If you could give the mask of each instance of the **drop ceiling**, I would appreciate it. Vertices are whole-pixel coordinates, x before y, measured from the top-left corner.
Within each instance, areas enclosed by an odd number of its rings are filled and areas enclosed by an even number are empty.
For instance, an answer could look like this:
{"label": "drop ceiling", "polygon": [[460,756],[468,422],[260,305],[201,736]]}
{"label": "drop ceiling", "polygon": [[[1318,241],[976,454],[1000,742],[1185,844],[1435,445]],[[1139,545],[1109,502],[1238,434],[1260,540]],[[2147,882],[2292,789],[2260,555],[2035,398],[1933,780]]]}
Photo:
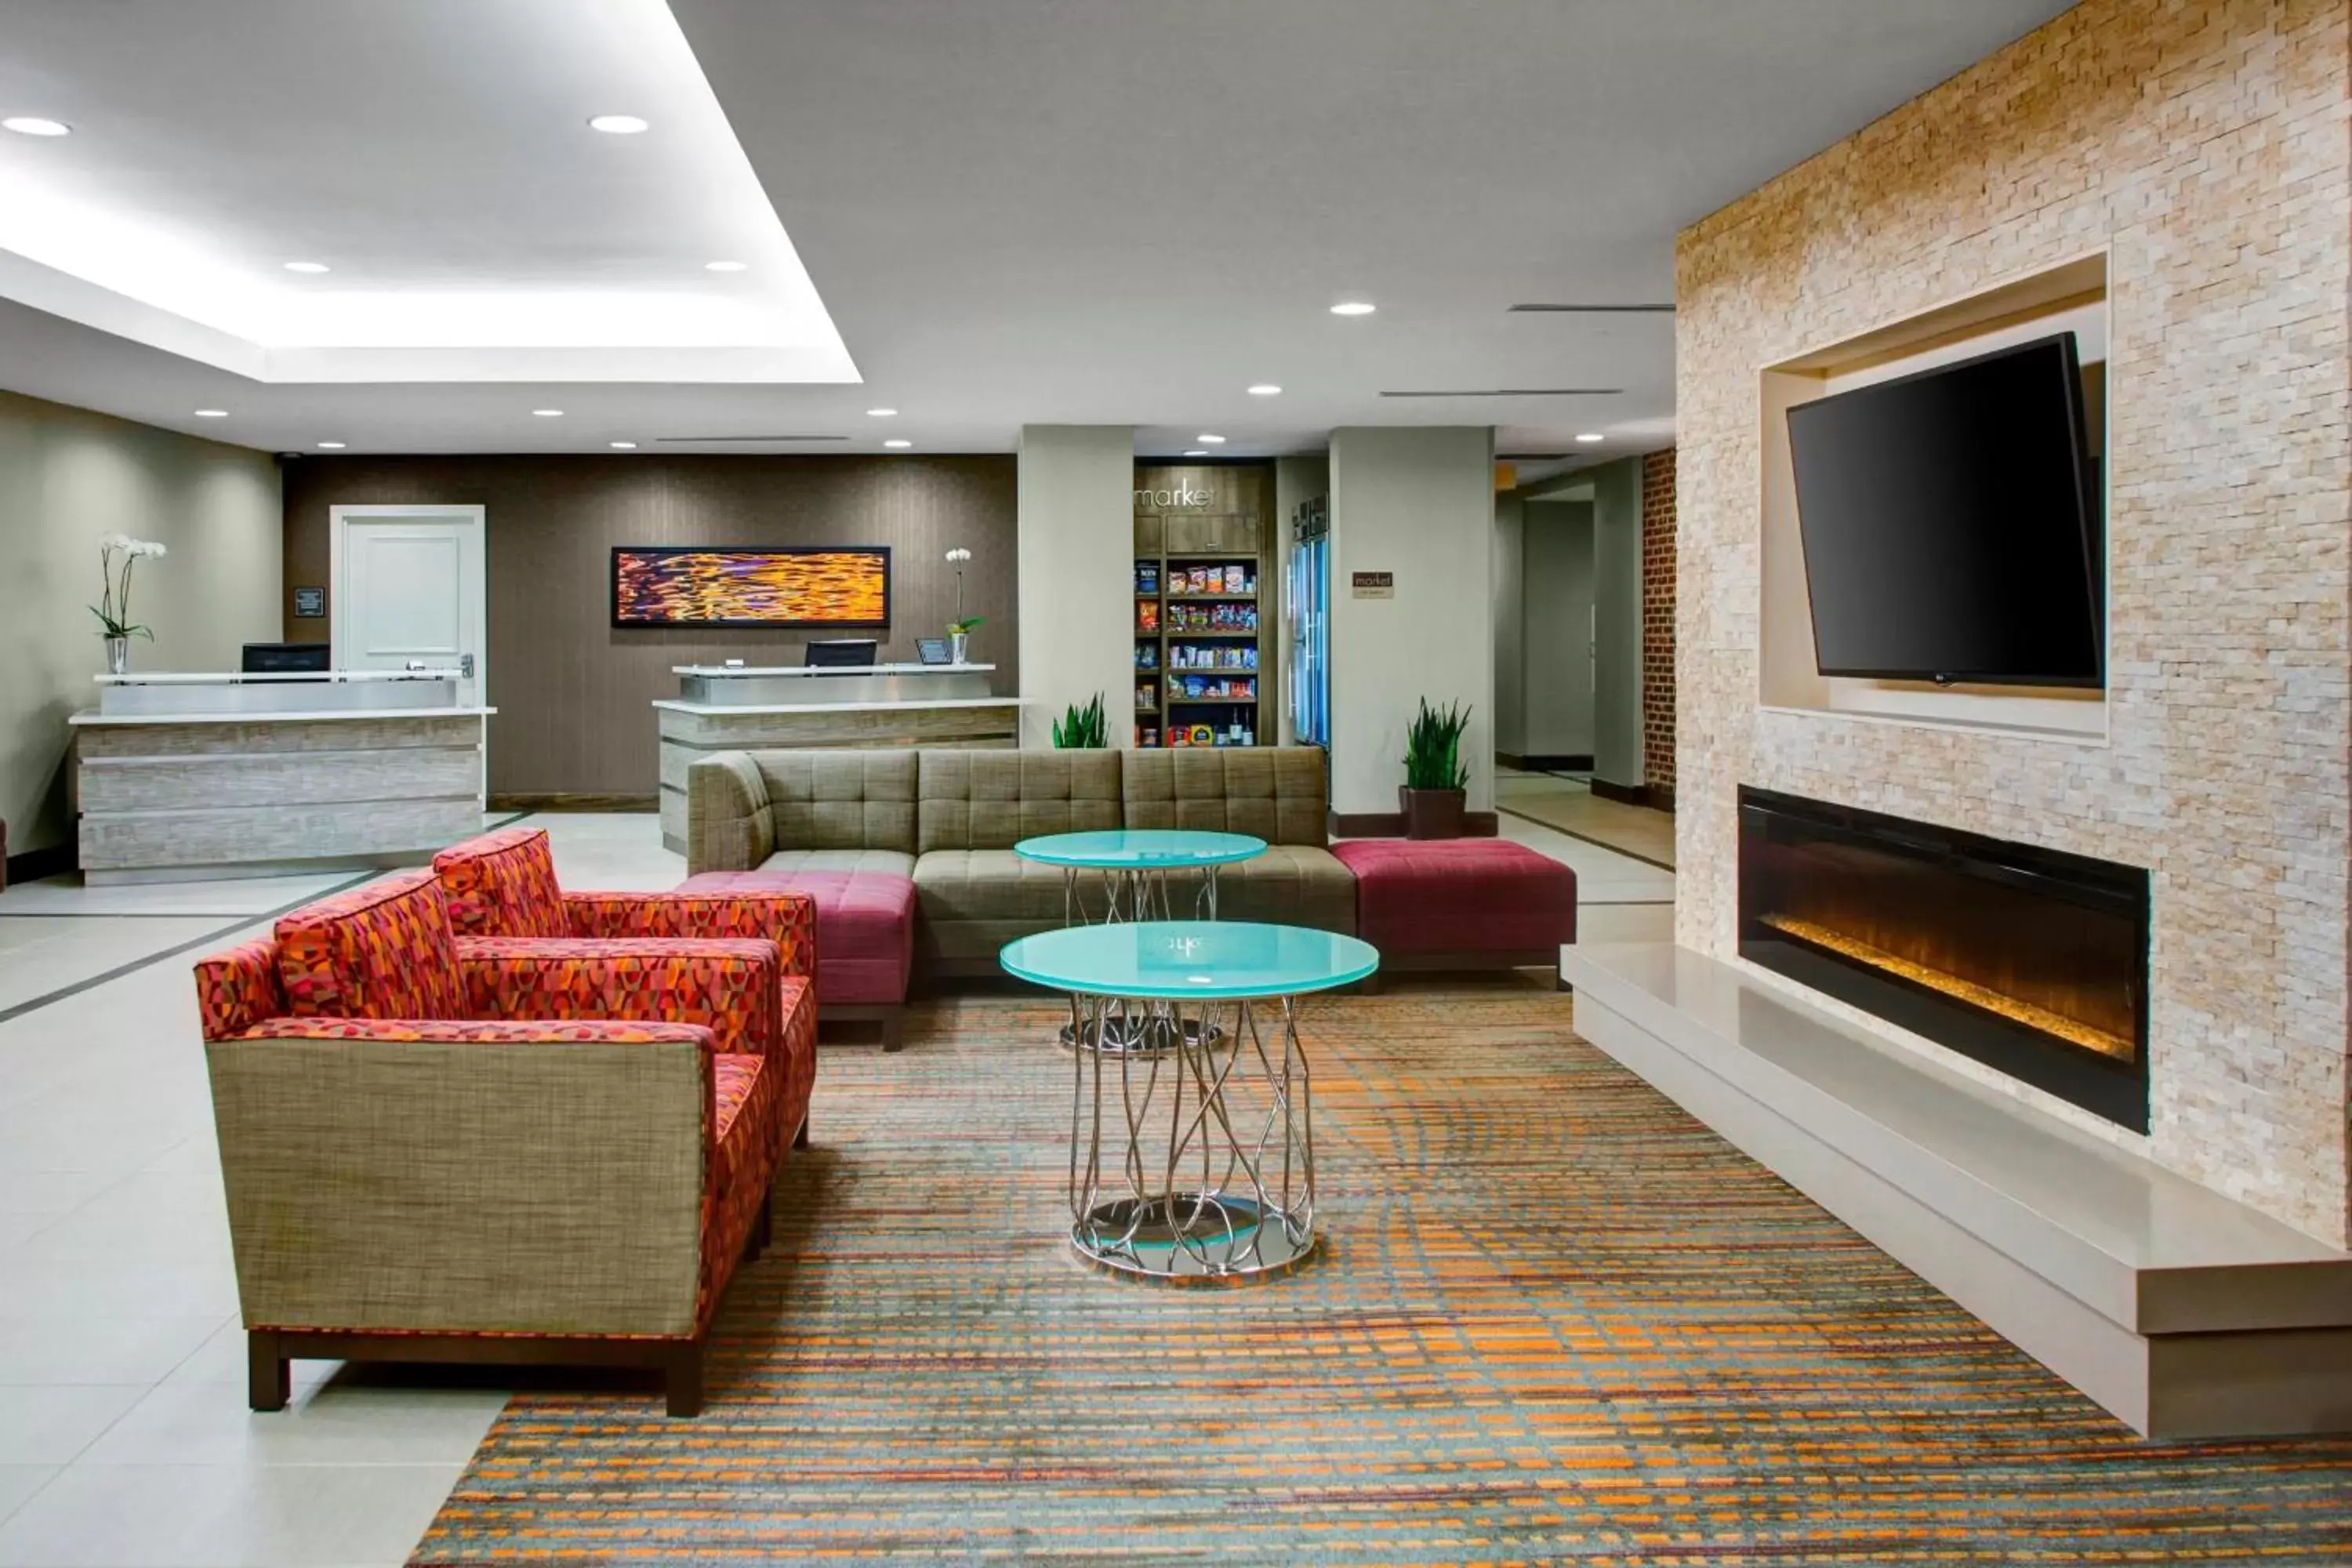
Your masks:
{"label": "drop ceiling", "polygon": [[[74,125],[69,138],[1,140],[0,386],[266,449],[432,452],[675,450],[1009,450],[1024,423],[1134,424],[1141,453],[1176,453],[1220,433],[1222,456],[1314,450],[1341,424],[1495,424],[1500,449],[1609,456],[1672,438],[1673,317],[1665,312],[1513,310],[1527,304],[1643,305],[1671,300],[1675,232],[2065,8],[2041,0],[0,0],[0,114],[48,114]],[[648,118],[643,136],[601,136],[584,120],[612,111]],[[772,445],[677,441],[709,433],[803,437]],[[1346,298],[1376,302],[1370,317],[1329,314]]]}

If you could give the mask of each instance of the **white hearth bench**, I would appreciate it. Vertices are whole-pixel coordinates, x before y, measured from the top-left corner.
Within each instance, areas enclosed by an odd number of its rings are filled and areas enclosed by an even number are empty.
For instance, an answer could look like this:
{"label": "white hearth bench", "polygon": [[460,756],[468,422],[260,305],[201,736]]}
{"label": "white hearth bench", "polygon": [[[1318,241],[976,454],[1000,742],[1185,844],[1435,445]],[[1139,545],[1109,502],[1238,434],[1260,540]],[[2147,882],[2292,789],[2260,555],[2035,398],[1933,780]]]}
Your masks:
{"label": "white hearth bench", "polygon": [[1564,947],[1560,976],[1575,987],[1577,1031],[2144,1436],[2161,1438],[2352,1431],[2352,1256],[2095,1137],[1805,1003],[1790,984],[1670,944]]}

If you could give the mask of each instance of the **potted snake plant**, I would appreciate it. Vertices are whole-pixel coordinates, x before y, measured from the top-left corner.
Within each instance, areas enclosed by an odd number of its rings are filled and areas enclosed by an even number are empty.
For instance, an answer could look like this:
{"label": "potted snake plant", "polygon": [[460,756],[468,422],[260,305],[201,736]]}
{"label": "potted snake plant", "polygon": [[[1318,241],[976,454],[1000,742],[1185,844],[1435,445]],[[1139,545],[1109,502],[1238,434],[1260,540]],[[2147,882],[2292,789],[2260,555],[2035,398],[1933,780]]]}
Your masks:
{"label": "potted snake plant", "polygon": [[1067,706],[1064,719],[1055,721],[1052,731],[1053,745],[1060,749],[1102,749],[1108,746],[1107,717],[1103,696],[1098,692],[1085,708],[1072,703]]}
{"label": "potted snake plant", "polygon": [[1469,720],[1469,710],[1454,703],[1441,712],[1423,699],[1408,731],[1408,746],[1405,759],[1406,781],[1398,793],[1408,839],[1438,839],[1462,837],[1468,771],[1460,759],[1461,743]]}

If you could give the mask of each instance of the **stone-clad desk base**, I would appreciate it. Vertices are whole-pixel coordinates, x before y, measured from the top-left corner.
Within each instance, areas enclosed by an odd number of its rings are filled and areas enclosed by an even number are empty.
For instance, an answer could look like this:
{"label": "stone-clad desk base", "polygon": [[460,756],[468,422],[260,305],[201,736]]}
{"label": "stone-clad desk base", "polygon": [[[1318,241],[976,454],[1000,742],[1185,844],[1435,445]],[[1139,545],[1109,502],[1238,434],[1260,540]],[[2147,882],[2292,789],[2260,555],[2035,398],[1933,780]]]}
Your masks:
{"label": "stone-clad desk base", "polygon": [[1019,744],[1020,698],[966,698],[928,700],[733,707],[668,700],[655,702],[660,740],[659,806],[664,845],[677,854],[686,852],[688,829],[687,772],[692,762],[713,752],[748,749],[1010,748]]}
{"label": "stone-clad desk base", "polygon": [[257,876],[423,862],[434,849],[481,829],[485,709],[115,718],[76,715],[79,862],[90,884]]}
{"label": "stone-clad desk base", "polygon": [[1773,980],[1664,943],[1563,947],[1560,972],[1576,988],[1576,1030],[2144,1436],[2161,1438],[2352,1431],[2352,1256],[1927,1060],[1874,1042]]}

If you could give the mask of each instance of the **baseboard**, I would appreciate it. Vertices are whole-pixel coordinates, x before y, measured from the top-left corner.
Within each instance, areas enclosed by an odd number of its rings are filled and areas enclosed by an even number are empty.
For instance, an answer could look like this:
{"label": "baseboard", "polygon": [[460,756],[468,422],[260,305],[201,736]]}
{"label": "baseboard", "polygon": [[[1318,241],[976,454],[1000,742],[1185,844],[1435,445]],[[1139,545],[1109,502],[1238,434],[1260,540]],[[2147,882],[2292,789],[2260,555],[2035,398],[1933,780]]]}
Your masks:
{"label": "baseboard", "polygon": [[0,875],[0,888],[69,873],[78,867],[76,847],[69,843],[35,849],[7,856],[5,862],[5,875]]}
{"label": "baseboard", "polygon": [[1671,813],[1675,809],[1673,786],[1649,784],[1631,785],[1620,784],[1596,776],[1590,781],[1591,791],[1596,797]]}
{"label": "baseboard", "polygon": [[573,792],[526,793],[494,794],[488,797],[488,808],[494,811],[515,812],[648,813],[657,810],[658,795],[577,793]]}
{"label": "baseboard", "polygon": [[1595,759],[1591,753],[1571,753],[1551,754],[1534,753],[1523,755],[1497,752],[1496,760],[1506,766],[1526,772],[1589,772],[1595,766]]}
{"label": "baseboard", "polygon": [[[1334,838],[1403,837],[1405,821],[1402,813],[1349,813],[1327,812],[1327,834]],[[1463,837],[1494,837],[1499,833],[1497,812],[1465,812]]]}

